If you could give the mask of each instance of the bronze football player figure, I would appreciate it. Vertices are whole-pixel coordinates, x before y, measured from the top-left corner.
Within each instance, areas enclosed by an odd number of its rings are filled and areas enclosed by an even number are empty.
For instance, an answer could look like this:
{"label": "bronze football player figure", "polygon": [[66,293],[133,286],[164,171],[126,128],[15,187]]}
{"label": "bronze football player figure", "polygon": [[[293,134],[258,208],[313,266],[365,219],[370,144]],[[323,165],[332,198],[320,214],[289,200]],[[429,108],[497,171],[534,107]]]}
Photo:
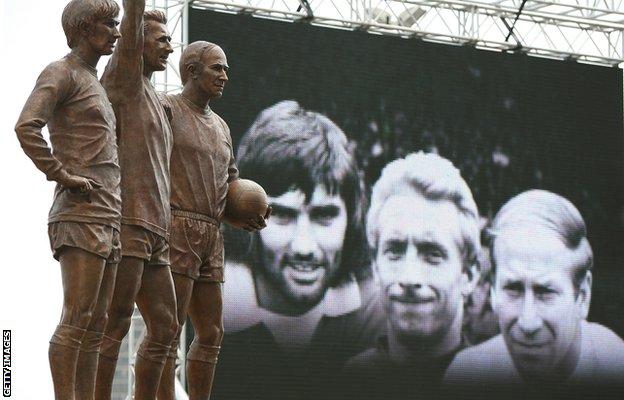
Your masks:
{"label": "bronze football player figure", "polygon": [[[106,310],[111,298],[120,251],[119,229],[121,216],[120,175],[115,129],[115,116],[105,91],[98,80],[95,67],[101,56],[111,54],[120,34],[117,28],[118,5],[113,0],[71,0],[65,8],[62,17],[62,24],[71,52],[61,60],[53,62],[44,69],[24,107],[16,126],[16,131],[23,150],[48,179],[57,183],[52,206],[49,215],[49,237],[54,256],[60,262],[64,296],[61,320],[50,341],[49,357],[56,399],[92,398],[99,351],[106,322]],[[49,128],[51,149],[42,135],[42,129],[46,124]]]}
{"label": "bronze football player figure", "polygon": [[109,400],[121,341],[128,332],[135,301],[147,326],[147,333],[137,352],[135,367],[135,399],[154,399],[164,364],[172,342],[177,334],[176,306],[175,295],[169,264],[169,245],[170,207],[169,160],[172,142],[168,116],[150,81],[152,73],[166,69],[167,57],[172,51],[164,13],[154,10],[145,12],[145,0],[123,0],[124,14],[119,28],[123,36],[109,61],[102,79],[117,118],[117,135],[121,173],[122,222],[121,227],[122,259],[119,266],[113,299],[108,312],[109,320],[100,354],[97,378],[96,398]]}
{"label": "bronze football player figure", "polygon": [[[189,315],[193,324],[195,335],[187,355],[187,375],[190,400],[209,399],[215,367],[223,334],[222,307],[222,292],[224,253],[223,240],[219,227],[224,215],[229,184],[238,178],[229,127],[209,106],[209,101],[221,97],[227,80],[228,63],[224,51],[213,43],[199,41],[189,45],[181,55],[180,68],[184,88],[181,94],[165,96],[164,101],[172,115],[171,124],[174,142],[171,160],[171,191],[172,225],[170,241],[171,251],[171,265],[176,292],[178,321],[181,326]],[[175,364],[178,343],[177,339],[173,345],[162,377],[158,394],[159,400],[174,400]],[[266,226],[263,216],[247,221],[246,230],[257,230]],[[267,210],[266,218],[271,213]]]}

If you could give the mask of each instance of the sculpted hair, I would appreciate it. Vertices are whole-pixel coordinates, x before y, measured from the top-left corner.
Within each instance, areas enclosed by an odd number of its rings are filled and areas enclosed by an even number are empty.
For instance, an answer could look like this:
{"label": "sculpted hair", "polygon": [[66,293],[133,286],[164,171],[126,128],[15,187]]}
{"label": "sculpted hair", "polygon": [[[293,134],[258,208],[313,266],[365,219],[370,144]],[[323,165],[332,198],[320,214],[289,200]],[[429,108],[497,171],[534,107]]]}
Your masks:
{"label": "sculpted hair", "polygon": [[494,274],[496,270],[496,261],[494,257],[494,247],[497,239],[507,231],[515,230],[522,226],[538,229],[544,229],[551,232],[565,244],[571,251],[578,252],[579,263],[575,266],[573,274],[573,282],[577,290],[593,264],[593,252],[587,238],[587,231],[585,222],[577,208],[567,199],[550,191],[542,190],[529,190],[517,195],[504,204],[495,217],[488,233]]}
{"label": "sculpted hair", "polygon": [[460,171],[448,160],[432,153],[417,152],[393,161],[385,166],[378,181],[373,185],[370,207],[367,216],[366,226],[368,242],[373,250],[377,250],[380,231],[379,215],[387,200],[394,195],[413,192],[417,192],[427,199],[434,201],[449,201],[454,204],[459,213],[462,238],[460,246],[464,260],[464,267],[468,268],[477,262],[477,256],[480,245],[479,213],[471,191],[467,184],[461,176]]}
{"label": "sculpted hair", "polygon": [[113,0],[71,0],[65,7],[62,16],[62,25],[66,38],[68,46],[72,48],[76,46],[79,38],[82,31],[91,31],[94,23],[99,20],[112,18],[116,18],[119,14],[120,9],[118,4]]}
{"label": "sculpted hair", "polygon": [[282,101],[262,111],[241,140],[238,150],[237,164],[242,177],[259,182],[270,196],[277,197],[295,188],[301,189],[309,202],[317,185],[323,185],[329,194],[341,196],[346,206],[348,220],[338,280],[342,280],[352,271],[356,271],[367,264],[368,253],[366,246],[363,225],[363,210],[365,206],[365,200],[362,181],[354,159],[348,148],[348,141],[342,130],[333,122],[322,114],[304,109],[295,101]]}
{"label": "sculpted hair", "polygon": [[200,64],[204,53],[211,50],[216,47],[219,47],[215,44],[210,42],[204,41],[197,41],[188,45],[184,50],[181,55],[179,63],[179,68],[181,79],[183,86],[187,82],[189,73],[188,68],[189,65],[196,65]]}
{"label": "sculpted hair", "polygon": [[152,21],[163,24],[167,24],[167,19],[166,15],[163,11],[159,10],[149,10],[144,12],[144,17],[143,15],[144,23],[144,31],[147,31],[148,27],[148,21]]}

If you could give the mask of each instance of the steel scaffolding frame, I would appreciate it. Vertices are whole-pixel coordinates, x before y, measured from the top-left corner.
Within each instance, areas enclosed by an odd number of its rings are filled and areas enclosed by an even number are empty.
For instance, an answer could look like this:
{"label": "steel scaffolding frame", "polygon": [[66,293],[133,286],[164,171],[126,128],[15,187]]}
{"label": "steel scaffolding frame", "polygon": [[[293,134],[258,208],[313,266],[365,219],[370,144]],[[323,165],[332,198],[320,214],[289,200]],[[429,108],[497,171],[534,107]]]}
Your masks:
{"label": "steel scaffolding frame", "polygon": [[[163,10],[169,17],[168,26],[173,39],[174,51],[166,71],[155,75],[154,83],[161,92],[178,92],[181,87],[177,65],[180,53],[188,39],[187,7],[234,13],[249,14],[259,17],[289,21],[305,21],[315,25],[351,30],[363,30],[372,34],[393,35],[416,40],[467,46],[496,51],[521,52],[536,56],[616,67],[624,61],[624,0],[527,0],[522,13],[517,14],[523,0],[261,0],[151,0],[151,7]],[[513,25],[513,33],[506,39]]]}
{"label": "steel scaffolding frame", "polygon": [[[393,35],[429,41],[458,45],[471,45],[478,48],[499,51],[521,51],[532,55],[612,66],[620,64],[624,59],[624,5],[622,0],[528,0],[515,25],[513,41],[504,41],[523,0],[494,0],[489,2],[469,0],[273,0],[196,0],[191,2],[192,7],[239,13],[245,13],[263,17],[286,20],[309,20],[312,24],[347,29],[365,30],[371,33]],[[310,5],[311,12],[301,5],[306,3]]]}

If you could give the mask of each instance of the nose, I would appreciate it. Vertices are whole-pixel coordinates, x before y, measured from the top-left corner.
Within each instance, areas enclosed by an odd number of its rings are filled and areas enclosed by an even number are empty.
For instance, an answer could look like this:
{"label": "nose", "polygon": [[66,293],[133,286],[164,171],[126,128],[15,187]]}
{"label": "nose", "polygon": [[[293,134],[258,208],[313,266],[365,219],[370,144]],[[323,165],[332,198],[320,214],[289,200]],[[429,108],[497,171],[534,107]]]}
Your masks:
{"label": "nose", "polygon": [[533,295],[530,291],[527,291],[522,306],[522,310],[520,315],[518,319],[518,325],[519,327],[525,335],[531,335],[537,332],[543,325],[543,321],[539,315],[534,302]]}
{"label": "nose", "polygon": [[113,37],[114,35],[115,39],[118,39],[122,37],[122,36],[119,30],[115,27],[113,33]]}
{"label": "nose", "polygon": [[401,286],[420,287],[423,285],[426,279],[427,273],[424,263],[420,260],[416,246],[410,244],[406,250],[403,264],[399,268],[398,274],[399,272],[398,280]]}
{"label": "nose", "polygon": [[168,41],[167,40],[166,51],[169,54],[173,53],[173,48],[170,42]]}
{"label": "nose", "polygon": [[227,71],[226,73],[225,68],[222,72],[221,80],[227,82],[228,80]]}
{"label": "nose", "polygon": [[292,240],[291,245],[291,250],[296,257],[306,260],[312,260],[317,252],[318,248],[311,231],[311,228],[309,219],[306,215],[298,216],[295,235]]}

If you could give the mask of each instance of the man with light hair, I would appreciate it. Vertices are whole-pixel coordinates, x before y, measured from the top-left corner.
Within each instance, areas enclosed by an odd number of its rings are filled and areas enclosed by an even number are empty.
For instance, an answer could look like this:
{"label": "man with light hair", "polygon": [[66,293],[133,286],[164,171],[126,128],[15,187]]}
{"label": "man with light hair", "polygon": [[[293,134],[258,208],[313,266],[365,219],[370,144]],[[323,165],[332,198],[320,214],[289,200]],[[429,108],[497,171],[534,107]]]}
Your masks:
{"label": "man with light hair", "polygon": [[494,310],[498,315],[501,334],[479,345],[459,353],[447,372],[446,381],[452,384],[466,385],[541,382],[575,384],[621,383],[624,378],[624,342],[608,328],[586,320],[591,300],[593,254],[587,236],[585,223],[580,213],[570,201],[554,193],[543,190],[529,190],[514,197],[503,206],[493,221],[490,246],[494,273],[492,296]]}
{"label": "man with light hair", "polygon": [[462,323],[464,300],[471,292],[478,279],[477,254],[480,244],[478,209],[468,186],[451,162],[437,155],[419,152],[389,163],[383,170],[380,178],[373,186],[371,204],[367,218],[367,237],[372,250],[374,267],[381,289],[381,295],[387,321],[387,335],[379,338],[377,345],[351,359],[345,368],[345,376],[352,382],[356,382],[364,398],[404,398],[439,384],[447,367],[456,353],[462,346]]}
{"label": "man with light hair", "polygon": [[[116,42],[121,36],[117,28],[119,7],[113,0],[71,0],[62,13],[62,25],[70,51],[65,57],[48,65],[42,72],[21,113],[15,129],[24,152],[45,175],[47,179],[57,183],[48,220],[48,232],[53,255],[60,263],[63,288],[63,310],[61,319],[50,341],[49,358],[56,399],[92,398],[99,349],[102,341],[107,307],[111,299],[120,252],[119,234],[121,214],[120,173],[115,131],[115,116],[104,89],[98,81],[96,67],[101,56],[111,54]],[[48,124],[50,147],[42,135],[42,128]]]}

